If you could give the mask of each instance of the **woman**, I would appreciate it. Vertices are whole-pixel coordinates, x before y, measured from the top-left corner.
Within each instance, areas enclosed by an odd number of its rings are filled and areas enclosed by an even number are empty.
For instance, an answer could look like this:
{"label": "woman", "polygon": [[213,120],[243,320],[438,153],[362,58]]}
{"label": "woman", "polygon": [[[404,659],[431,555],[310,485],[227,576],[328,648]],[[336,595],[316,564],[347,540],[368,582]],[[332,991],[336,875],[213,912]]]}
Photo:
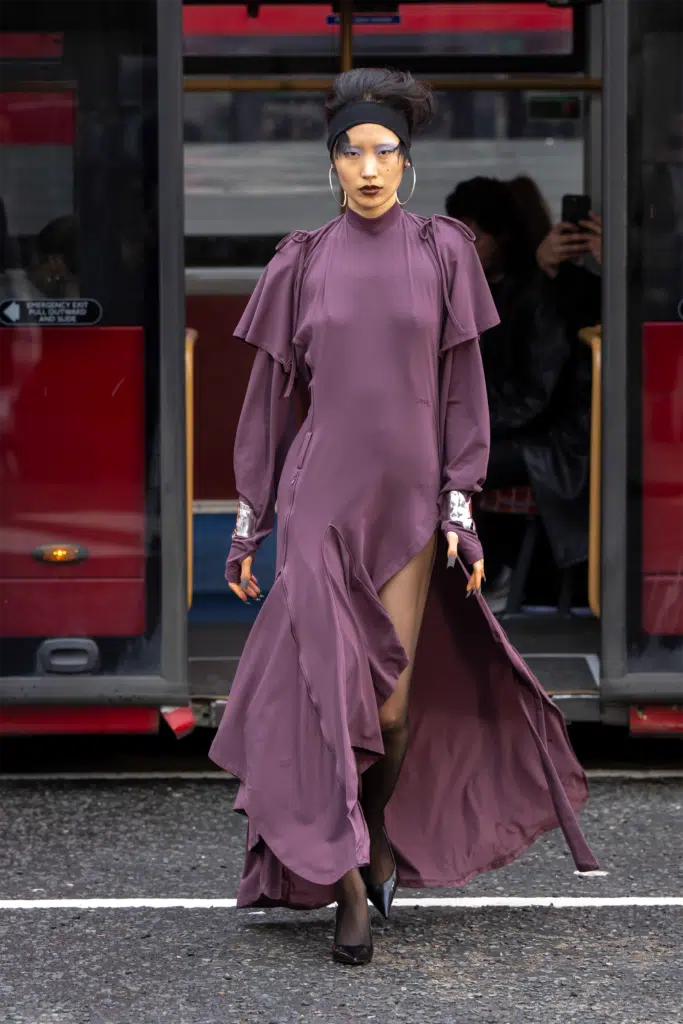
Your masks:
{"label": "woman", "polygon": [[[430,93],[407,74],[365,68],[339,76],[326,103],[331,184],[338,177],[344,214],[314,232],[296,232],[279,245],[235,332],[258,349],[236,437],[235,468],[241,503],[225,576],[242,599],[259,597],[251,556],[273,525],[274,501],[279,502],[277,577],[250,634],[210,756],[241,780],[235,808],[248,816],[247,854],[237,905],[313,908],[338,900],[333,956],[346,964],[367,963],[373,954],[367,896],[387,917],[397,882],[414,887],[457,884],[516,857],[542,832],[561,823],[582,866],[595,866],[573,814],[586,796],[584,776],[569,747],[561,718],[478,598],[484,562],[469,513],[469,496],[481,487],[488,455],[488,420],[477,336],[498,321],[469,231],[445,217],[426,219],[405,212],[397,199],[404,172],[414,187],[410,138],[431,112]],[[295,381],[308,385],[312,403],[302,429],[294,433]],[[448,538],[448,551],[437,546],[438,525]],[[458,556],[474,565],[467,574]]]}
{"label": "woman", "polygon": [[580,221],[578,225],[565,222],[553,223],[547,203],[535,182],[527,176],[520,175],[506,183],[523,217],[536,251],[536,262],[551,283],[549,290],[565,320],[571,336],[575,338],[579,328],[598,324],[601,313],[601,277],[574,260],[590,255],[599,268],[602,263],[602,222],[599,215],[591,211],[587,220]]}
{"label": "woman", "polygon": [[[562,568],[583,562],[587,558],[590,401],[590,353],[580,344],[550,281],[541,273],[537,264],[533,218],[522,215],[517,198],[506,184],[496,179],[476,178],[460,183],[445,203],[449,214],[465,222],[476,235],[475,243],[502,322],[486,333],[481,346],[490,414],[491,448],[485,486],[491,489],[531,483],[557,566]],[[482,518],[478,524],[486,539],[491,581],[514,561],[498,516]],[[495,597],[502,598],[502,589],[487,598],[495,611]]]}

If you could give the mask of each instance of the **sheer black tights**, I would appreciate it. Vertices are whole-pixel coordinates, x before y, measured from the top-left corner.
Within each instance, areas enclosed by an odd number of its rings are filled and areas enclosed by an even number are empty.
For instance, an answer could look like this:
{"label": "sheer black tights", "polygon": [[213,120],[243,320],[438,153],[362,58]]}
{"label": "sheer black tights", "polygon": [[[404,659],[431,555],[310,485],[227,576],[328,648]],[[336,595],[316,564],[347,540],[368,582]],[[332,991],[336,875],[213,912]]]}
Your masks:
{"label": "sheer black tights", "polygon": [[373,882],[380,884],[388,879],[393,869],[393,858],[384,831],[384,811],[393,793],[399,777],[407,749],[409,733],[407,720],[401,720],[382,732],[385,752],[384,756],[367,769],[362,778],[362,797],[361,801],[370,837],[370,876]]}
{"label": "sheer black tights", "polygon": [[[361,803],[370,835],[370,876],[374,882],[383,883],[393,871],[393,859],[384,832],[384,810],[395,789],[408,746],[408,700],[412,669],[435,554],[436,540],[434,535],[424,548],[405,566],[382,587],[379,597],[409,658],[409,664],[399,678],[393,694],[381,708],[379,714],[385,754],[362,774]],[[367,943],[370,930],[366,893],[359,870],[355,868],[347,873],[337,884],[338,913],[336,942],[347,945]]]}

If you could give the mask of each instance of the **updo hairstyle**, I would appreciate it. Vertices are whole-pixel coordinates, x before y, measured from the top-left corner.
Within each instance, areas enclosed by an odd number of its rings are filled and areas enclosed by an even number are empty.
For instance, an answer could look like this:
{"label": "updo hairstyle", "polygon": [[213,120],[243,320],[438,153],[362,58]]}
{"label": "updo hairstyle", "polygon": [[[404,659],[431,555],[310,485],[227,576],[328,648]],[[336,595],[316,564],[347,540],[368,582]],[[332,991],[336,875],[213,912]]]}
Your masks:
{"label": "updo hairstyle", "polygon": [[[325,101],[325,118],[327,123],[342,108],[348,104],[363,101],[372,101],[382,103],[406,117],[412,137],[431,121],[434,110],[434,99],[430,88],[409,73],[383,68],[358,68],[341,74],[336,77]],[[341,148],[348,143],[348,136],[343,132],[335,142],[333,156],[337,156]],[[407,156],[406,147],[401,144],[401,153]]]}

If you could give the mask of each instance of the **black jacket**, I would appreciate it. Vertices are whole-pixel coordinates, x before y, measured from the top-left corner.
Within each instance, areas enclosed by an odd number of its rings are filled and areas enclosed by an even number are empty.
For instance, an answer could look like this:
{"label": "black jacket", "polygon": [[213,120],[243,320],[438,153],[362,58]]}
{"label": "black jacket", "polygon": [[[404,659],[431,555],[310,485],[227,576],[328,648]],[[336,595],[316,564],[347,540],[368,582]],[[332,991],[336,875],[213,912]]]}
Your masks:
{"label": "black jacket", "polygon": [[481,343],[489,402],[492,442],[501,437],[518,443],[557,564],[562,567],[586,561],[588,550],[588,500],[591,376],[591,352],[576,336],[580,319],[574,306],[570,324],[567,310],[558,297],[557,281],[551,281],[540,271],[522,282],[509,278],[491,286],[502,323],[484,334]]}

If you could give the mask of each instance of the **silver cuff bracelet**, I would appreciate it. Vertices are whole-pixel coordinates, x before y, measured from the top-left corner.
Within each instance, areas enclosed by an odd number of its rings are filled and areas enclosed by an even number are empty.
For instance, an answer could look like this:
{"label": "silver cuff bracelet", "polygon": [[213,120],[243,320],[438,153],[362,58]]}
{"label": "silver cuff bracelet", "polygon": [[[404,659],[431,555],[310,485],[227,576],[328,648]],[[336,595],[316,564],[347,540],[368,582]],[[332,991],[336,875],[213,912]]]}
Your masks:
{"label": "silver cuff bracelet", "polygon": [[233,533],[233,537],[244,539],[251,539],[255,535],[256,529],[256,519],[254,510],[247,502],[240,499],[238,503],[236,525]]}
{"label": "silver cuff bracelet", "polygon": [[475,525],[471,513],[470,500],[468,496],[462,492],[452,489],[449,493],[449,510],[448,521],[452,522],[468,530],[475,531]]}

